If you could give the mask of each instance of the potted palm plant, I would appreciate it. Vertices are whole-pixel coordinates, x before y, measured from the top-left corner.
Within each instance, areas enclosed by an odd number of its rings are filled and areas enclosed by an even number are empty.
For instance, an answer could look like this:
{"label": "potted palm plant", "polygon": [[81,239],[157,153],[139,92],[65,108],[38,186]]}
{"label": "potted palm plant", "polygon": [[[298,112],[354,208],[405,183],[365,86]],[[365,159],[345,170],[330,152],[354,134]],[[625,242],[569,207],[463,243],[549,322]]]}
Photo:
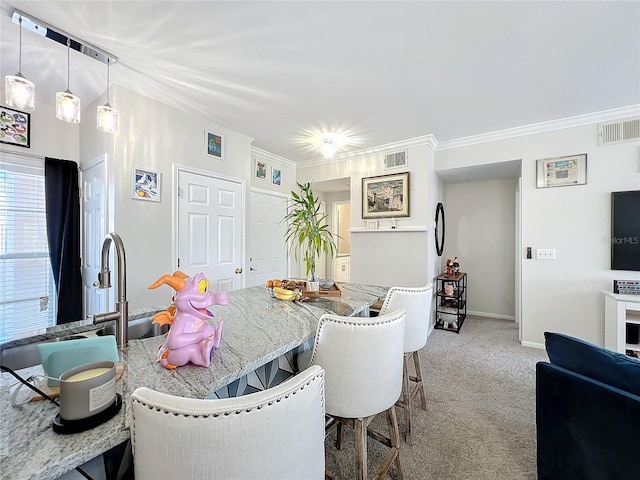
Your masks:
{"label": "potted palm plant", "polygon": [[319,291],[319,279],[316,273],[316,262],[322,253],[333,256],[336,250],[336,244],[333,235],[326,224],[327,215],[320,213],[321,201],[312,192],[310,183],[301,184],[297,183],[300,192],[291,191],[292,201],[282,222],[288,223],[285,239],[294,251],[296,262],[302,254],[305,262],[307,281],[307,291]]}

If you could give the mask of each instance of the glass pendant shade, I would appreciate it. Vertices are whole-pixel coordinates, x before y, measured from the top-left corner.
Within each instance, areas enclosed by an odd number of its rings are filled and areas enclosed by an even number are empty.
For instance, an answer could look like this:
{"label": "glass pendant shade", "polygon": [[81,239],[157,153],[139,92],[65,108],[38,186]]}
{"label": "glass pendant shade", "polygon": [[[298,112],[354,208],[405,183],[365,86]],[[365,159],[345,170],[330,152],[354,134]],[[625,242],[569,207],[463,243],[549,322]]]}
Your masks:
{"label": "glass pendant shade", "polygon": [[79,98],[71,93],[68,89],[65,92],[56,92],[56,118],[69,123],[79,123],[81,118],[81,103]]}
{"label": "glass pendant shade", "polygon": [[97,107],[97,129],[105,133],[116,133],[118,126],[118,114],[116,110],[109,105],[109,102],[104,105]]}
{"label": "glass pendant shade", "polygon": [[25,78],[20,72],[14,75],[7,75],[5,78],[5,96],[8,106],[25,111],[35,111],[35,85],[30,81]]}
{"label": "glass pendant shade", "polygon": [[19,22],[20,26],[19,49],[19,71],[14,75],[9,75],[5,76],[5,100],[8,106],[25,111],[35,111],[35,85],[24,77],[20,72],[22,65],[22,16],[20,16]]}

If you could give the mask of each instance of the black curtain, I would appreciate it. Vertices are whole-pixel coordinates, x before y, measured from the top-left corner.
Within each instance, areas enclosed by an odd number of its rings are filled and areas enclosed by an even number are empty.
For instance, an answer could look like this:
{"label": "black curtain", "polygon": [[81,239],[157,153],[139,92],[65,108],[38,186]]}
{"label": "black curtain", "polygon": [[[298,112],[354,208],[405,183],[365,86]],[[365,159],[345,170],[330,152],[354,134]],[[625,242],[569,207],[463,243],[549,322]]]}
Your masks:
{"label": "black curtain", "polygon": [[45,158],[45,190],[47,233],[51,261],[56,288],[58,309],[57,318],[57,324],[72,322],[82,319],[82,286],[80,252],[80,209],[78,179],[78,167],[76,163],[71,161],[49,158]]}

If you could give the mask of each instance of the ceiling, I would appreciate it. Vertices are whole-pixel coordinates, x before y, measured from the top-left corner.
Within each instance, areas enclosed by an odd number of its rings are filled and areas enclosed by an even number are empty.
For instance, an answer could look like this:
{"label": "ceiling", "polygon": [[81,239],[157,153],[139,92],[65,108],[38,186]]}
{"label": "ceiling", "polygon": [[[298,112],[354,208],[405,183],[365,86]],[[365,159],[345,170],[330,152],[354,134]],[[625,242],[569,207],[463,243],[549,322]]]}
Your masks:
{"label": "ceiling", "polygon": [[[253,145],[293,161],[308,161],[321,156],[309,143],[310,138],[325,130],[344,132],[350,138],[343,151],[359,150],[431,134],[440,142],[516,127],[640,104],[640,1],[507,2],[363,1],[352,2],[82,1],[1,1],[1,75],[14,74],[18,68],[18,26],[9,20],[13,6],[120,58],[111,69],[112,82],[254,138]],[[67,48],[23,29],[22,73],[36,84],[37,101],[53,104],[56,91],[67,89]],[[106,65],[71,51],[70,88],[86,105],[106,90]],[[128,105],[113,105],[122,112]]]}

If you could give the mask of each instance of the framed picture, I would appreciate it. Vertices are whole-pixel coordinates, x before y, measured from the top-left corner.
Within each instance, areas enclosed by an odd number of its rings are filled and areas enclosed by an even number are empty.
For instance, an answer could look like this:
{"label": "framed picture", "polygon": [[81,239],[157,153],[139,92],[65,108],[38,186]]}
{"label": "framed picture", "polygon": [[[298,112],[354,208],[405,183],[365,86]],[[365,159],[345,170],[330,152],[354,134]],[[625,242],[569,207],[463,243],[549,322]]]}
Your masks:
{"label": "framed picture", "polygon": [[272,184],[280,186],[281,184],[281,170],[280,170],[276,168],[272,167]]}
{"label": "framed picture", "polygon": [[0,109],[0,142],[23,147],[30,148],[30,114],[11,109],[3,106]]}
{"label": "framed picture", "polygon": [[255,176],[260,179],[266,179],[267,169],[266,163],[258,160],[256,160],[255,165]]}
{"label": "framed picture", "polygon": [[409,216],[409,172],[386,175],[381,176],[362,178],[362,218],[365,219],[371,218],[375,219],[380,218],[403,217]]}
{"label": "framed picture", "polygon": [[211,156],[215,157],[219,159],[224,159],[224,141],[223,136],[205,130],[205,143],[206,153]]}
{"label": "framed picture", "polygon": [[586,179],[587,171],[587,154],[576,155],[539,160],[537,162],[537,188],[543,188],[563,186],[583,185],[587,183]]}
{"label": "framed picture", "polygon": [[131,195],[133,199],[157,202],[160,202],[161,182],[161,173],[153,170],[137,167],[133,167]]}

